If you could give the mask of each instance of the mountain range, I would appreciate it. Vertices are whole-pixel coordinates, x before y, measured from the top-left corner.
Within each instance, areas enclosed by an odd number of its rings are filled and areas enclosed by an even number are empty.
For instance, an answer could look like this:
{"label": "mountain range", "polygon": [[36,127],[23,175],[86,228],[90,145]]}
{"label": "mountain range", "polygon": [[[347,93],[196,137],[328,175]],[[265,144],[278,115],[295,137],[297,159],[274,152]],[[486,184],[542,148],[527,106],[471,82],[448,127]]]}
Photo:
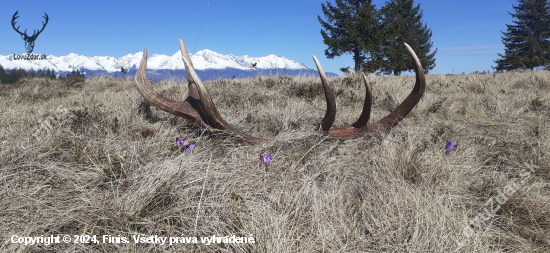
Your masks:
{"label": "mountain range", "polygon": [[[262,75],[285,75],[289,76],[304,75],[318,75],[317,71],[305,65],[281,56],[271,55],[259,57],[224,55],[205,49],[190,56],[197,73],[202,80],[211,80],[219,78],[244,78],[256,76],[259,70]],[[32,70],[45,69],[55,70],[57,74],[65,75],[74,70],[79,70],[88,77],[92,75],[97,76],[102,75],[123,77],[135,75],[139,67],[144,52],[139,52],[118,58],[107,56],[99,56],[89,57],[72,53],[65,56],[46,56],[46,60],[22,60],[16,55],[0,56],[0,64],[5,70],[18,69]],[[148,78],[158,81],[172,79],[184,79],[186,75],[183,60],[182,62],[180,50],[171,56],[154,54],[148,58],[147,69]],[[121,67],[127,70],[126,74],[121,73]],[[327,76],[338,76],[333,73],[327,72]],[[256,64],[255,68],[251,67]]]}

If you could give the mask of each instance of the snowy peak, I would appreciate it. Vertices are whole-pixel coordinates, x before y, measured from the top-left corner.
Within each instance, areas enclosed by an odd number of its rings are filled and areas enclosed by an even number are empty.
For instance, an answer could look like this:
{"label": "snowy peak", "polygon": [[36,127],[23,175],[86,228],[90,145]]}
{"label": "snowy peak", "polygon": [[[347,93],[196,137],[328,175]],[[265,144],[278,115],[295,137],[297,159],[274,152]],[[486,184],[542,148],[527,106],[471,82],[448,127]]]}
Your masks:
{"label": "snowy peak", "polygon": [[[278,74],[289,75],[312,74],[318,72],[305,65],[281,56],[271,55],[260,57],[225,55],[206,49],[199,51],[191,56],[195,69],[201,78],[214,79],[222,77],[229,78],[243,78],[257,75],[257,69],[263,74]],[[144,52],[133,53],[117,58],[109,56],[99,56],[89,57],[73,53],[58,57],[51,55],[45,60],[22,60],[12,55],[6,56],[0,56],[0,64],[5,69],[23,69],[27,70],[50,69],[62,75],[77,69],[88,75],[106,75],[115,76],[120,75],[124,76],[135,75],[139,67]],[[155,54],[148,56],[147,71],[153,80],[161,80],[173,78],[185,78],[185,70],[180,51],[170,56]],[[121,67],[127,70],[127,74],[123,75],[120,71]],[[327,75],[336,75],[331,73]],[[255,64],[255,68],[251,67]]]}
{"label": "snowy peak", "polygon": [[[310,68],[305,65],[283,57],[272,55],[261,57],[251,57],[247,55],[243,56],[225,55],[217,53],[208,49],[204,49],[190,56],[196,70],[219,69],[233,68],[234,69],[249,70],[255,62],[257,69],[280,69],[303,70],[309,70]],[[184,66],[183,62],[181,59],[181,51],[177,51],[176,53],[169,57],[165,55],[154,55],[148,58],[148,68],[153,69],[160,69],[183,70]]]}
{"label": "snowy peak", "polygon": [[[0,56],[0,63],[5,69],[22,68],[27,70],[48,68],[63,72],[69,72],[75,69],[84,69],[96,71],[102,70],[108,72],[118,72],[122,66],[126,69],[138,69],[143,53],[139,52],[134,54],[129,54],[119,58],[108,56],[99,56],[89,57],[73,53],[63,56],[58,57],[51,55],[47,57],[47,60],[16,60],[11,56]],[[210,50],[204,49],[191,56],[194,65],[196,70],[219,69],[233,68],[243,70],[249,70],[254,63],[256,63],[256,68],[261,70],[272,69],[309,70],[308,66],[280,56],[270,55],[263,57],[258,57],[226,55],[220,54]],[[149,57],[147,67],[151,70],[184,70],[184,65],[182,60],[180,51],[170,56],[155,54]]]}

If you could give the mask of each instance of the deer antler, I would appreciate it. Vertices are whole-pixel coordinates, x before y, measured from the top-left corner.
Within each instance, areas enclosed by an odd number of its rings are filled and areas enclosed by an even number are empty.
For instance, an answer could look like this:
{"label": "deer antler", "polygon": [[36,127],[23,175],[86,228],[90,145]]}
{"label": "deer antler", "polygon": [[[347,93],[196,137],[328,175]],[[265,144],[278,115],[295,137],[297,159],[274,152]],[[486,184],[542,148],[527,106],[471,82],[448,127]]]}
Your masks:
{"label": "deer antler", "polygon": [[352,126],[329,130],[334,121],[336,110],[334,95],[326,78],[325,74],[315,56],[313,57],[319,71],[325,92],[327,103],[327,111],[322,124],[322,129],[332,138],[356,138],[361,136],[368,132],[376,132],[382,130],[386,131],[397,125],[403,118],[407,116],[414,106],[418,103],[425,91],[425,76],[420,61],[410,46],[406,43],[403,43],[413,58],[415,62],[416,83],[412,91],[404,101],[391,113],[374,124],[367,124],[370,117],[372,98],[371,86],[367,84],[366,76],[362,73],[362,79],[366,88],[366,93],[363,110],[358,120]]}
{"label": "deer antler", "polygon": [[[185,118],[214,132],[222,132],[239,138],[244,141],[256,145],[267,140],[244,134],[226,122],[220,115],[195,70],[184,43],[180,40],[180,46],[188,80],[189,96],[185,101],[179,102],[169,99],[155,92],[148,83],[146,74],[147,62],[147,49],[145,49],[139,69],[135,77],[136,86],[141,95],[151,104],[160,109],[177,116]],[[337,129],[330,129],[335,119],[336,109],[334,94],[323,70],[315,56],[313,58],[319,71],[327,103],[327,110],[321,124],[321,129],[326,132],[330,138],[356,138],[366,133],[390,129],[406,116],[419,101],[425,89],[425,77],[420,62],[412,49],[406,43],[405,45],[416,62],[416,84],[412,91],[402,104],[387,116],[375,124],[367,124],[370,116],[372,97],[372,92],[363,73],[362,78],[366,88],[366,96],[362,113],[357,122],[351,126]]]}
{"label": "deer antler", "polygon": [[244,134],[226,122],[221,116],[214,105],[204,86],[195,71],[185,46],[182,40],[180,40],[180,45],[182,57],[185,66],[188,79],[189,95],[185,101],[179,102],[169,99],[155,92],[148,83],[146,74],[147,62],[147,51],[145,48],[140,67],[135,78],[136,86],[141,95],[151,104],[160,109],[177,116],[185,118],[192,121],[196,124],[206,128],[214,132],[222,132],[239,138],[254,145],[264,142],[266,139],[257,138]]}

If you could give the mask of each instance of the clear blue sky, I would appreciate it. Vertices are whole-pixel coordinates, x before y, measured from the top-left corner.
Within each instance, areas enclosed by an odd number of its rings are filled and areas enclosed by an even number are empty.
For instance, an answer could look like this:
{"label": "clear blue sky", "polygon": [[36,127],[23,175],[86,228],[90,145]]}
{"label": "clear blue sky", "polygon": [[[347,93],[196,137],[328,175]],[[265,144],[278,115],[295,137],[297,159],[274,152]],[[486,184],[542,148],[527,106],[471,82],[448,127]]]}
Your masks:
{"label": "clear blue sky", "polygon": [[[212,0],[180,1],[21,1],[3,1],[0,10],[0,55],[25,53],[24,42],[11,26],[12,15],[19,9],[18,25],[21,31],[28,29],[27,34],[31,35],[33,29],[41,29],[44,12],[49,15],[49,23],[38,39],[33,53],[60,56],[72,53],[88,56],[108,56],[119,57],[148,49],[149,55],[156,54],[172,55],[179,50],[178,39],[183,39],[191,54],[205,48],[222,54],[245,55],[259,57],[271,54],[280,55],[315,68],[311,55],[316,55],[326,71],[340,74],[339,67],[353,66],[352,56],[348,55],[328,60],[324,55],[325,46],[320,35],[321,26],[317,19],[318,14],[325,20],[320,4],[327,2],[318,0],[240,1]],[[416,0],[415,5],[420,4],[424,21],[433,32],[432,40],[434,48],[439,48],[436,57],[436,66],[430,73],[436,74],[457,73],[490,70],[499,54],[504,52],[500,31],[506,31],[506,24],[512,24],[512,18],[507,12],[513,12],[512,4],[517,5],[515,0],[450,1],[436,0]],[[377,10],[385,5],[386,0],[374,0]]]}

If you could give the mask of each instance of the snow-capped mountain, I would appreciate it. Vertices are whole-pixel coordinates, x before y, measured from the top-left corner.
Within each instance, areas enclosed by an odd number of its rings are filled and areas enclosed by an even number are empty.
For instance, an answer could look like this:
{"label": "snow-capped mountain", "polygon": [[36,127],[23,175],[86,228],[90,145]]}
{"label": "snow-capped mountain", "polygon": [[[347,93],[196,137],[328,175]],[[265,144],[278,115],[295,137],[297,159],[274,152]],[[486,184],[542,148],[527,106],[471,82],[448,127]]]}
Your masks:
{"label": "snow-capped mountain", "polygon": [[[264,75],[275,75],[280,74],[289,75],[318,74],[315,70],[305,65],[281,56],[270,55],[262,57],[224,55],[205,49],[190,56],[200,79],[209,80],[222,77],[229,78],[244,78],[257,75],[257,69]],[[100,56],[88,57],[72,53],[66,56],[57,57],[52,55],[48,56],[46,60],[21,60],[19,56],[10,55],[6,56],[0,56],[0,64],[5,69],[16,69],[21,68],[26,70],[51,69],[62,75],[77,69],[85,73],[87,77],[91,75],[97,75],[124,76],[120,71],[122,67],[128,70],[126,75],[134,76],[139,67],[143,53],[139,52],[118,58],[107,56]],[[147,68],[148,77],[158,81],[173,78],[185,78],[185,70],[180,51],[171,56],[154,54],[148,58]],[[256,62],[256,70],[250,67]],[[326,73],[330,76],[336,74]]]}

